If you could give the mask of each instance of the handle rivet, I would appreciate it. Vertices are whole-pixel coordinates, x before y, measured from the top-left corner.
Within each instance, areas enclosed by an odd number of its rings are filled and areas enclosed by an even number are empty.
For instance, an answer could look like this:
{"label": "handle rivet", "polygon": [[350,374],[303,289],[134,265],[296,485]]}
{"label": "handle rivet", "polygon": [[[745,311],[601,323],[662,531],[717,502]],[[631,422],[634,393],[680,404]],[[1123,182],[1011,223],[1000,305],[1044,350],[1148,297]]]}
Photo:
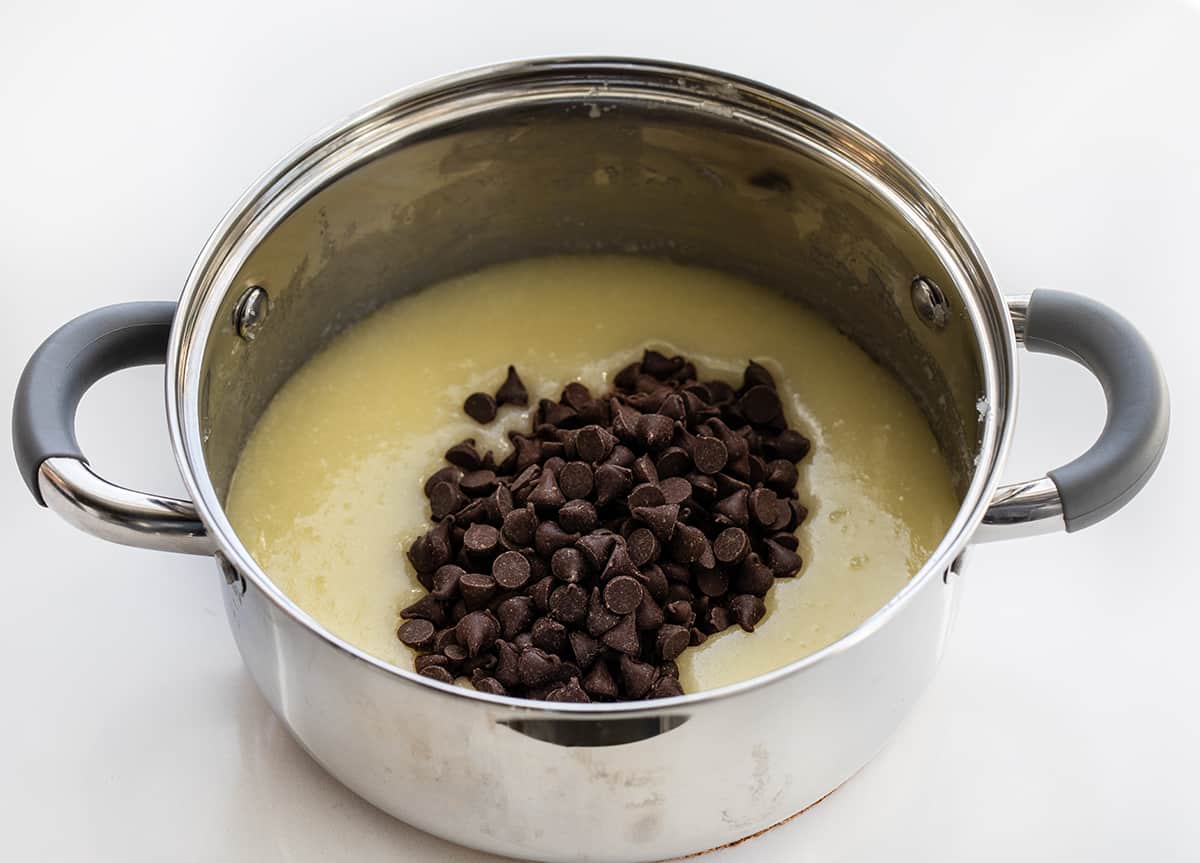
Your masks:
{"label": "handle rivet", "polygon": [[911,296],[914,309],[919,318],[928,326],[936,330],[943,330],[949,322],[950,316],[949,304],[945,295],[934,281],[924,276],[918,276],[912,280],[911,289]]}
{"label": "handle rivet", "polygon": [[270,310],[270,301],[266,290],[259,286],[252,286],[245,291],[237,302],[234,312],[234,324],[240,337],[247,341],[253,341],[261,330]]}

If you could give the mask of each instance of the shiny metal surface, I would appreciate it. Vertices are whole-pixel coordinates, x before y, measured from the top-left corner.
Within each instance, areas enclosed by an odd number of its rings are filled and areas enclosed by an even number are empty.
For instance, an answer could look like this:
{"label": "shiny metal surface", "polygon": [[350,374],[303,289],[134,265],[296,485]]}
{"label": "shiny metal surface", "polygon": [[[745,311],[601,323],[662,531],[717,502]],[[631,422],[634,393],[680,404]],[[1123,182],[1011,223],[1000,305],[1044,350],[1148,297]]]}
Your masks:
{"label": "shiny metal surface", "polygon": [[[991,504],[974,536],[975,542],[987,542],[1066,531],[1061,497],[1058,488],[1047,475],[1030,481],[1007,484],[998,488],[993,495]],[[1015,340],[1023,345],[1030,295],[1016,295],[1005,299],[1012,320]]]}
{"label": "shiny metal surface", "polygon": [[931,279],[920,276],[913,280],[911,289],[913,306],[919,318],[929,326],[937,330],[944,329],[950,320],[950,311],[948,302],[940,288]]}
{"label": "shiny metal surface", "polygon": [[265,321],[270,309],[270,300],[266,291],[261,286],[252,286],[246,290],[236,304],[234,314],[235,326],[239,336],[248,341],[254,340]]}
{"label": "shiny metal surface", "polygon": [[95,474],[84,462],[68,457],[54,457],[43,461],[38,474],[39,489],[47,506],[70,524],[86,532],[111,542],[148,549],[195,554],[212,554],[216,547],[191,502],[134,491],[111,483]]}
{"label": "shiny metal surface", "polygon": [[1005,301],[1012,321],[1015,339],[1019,345],[1024,343],[1028,313],[1031,296],[1030,294],[1008,296]]}
{"label": "shiny metal surface", "polygon": [[[850,776],[880,748],[933,674],[952,619],[958,580],[945,577],[985,513],[1011,433],[1015,353],[1009,316],[974,246],[936,194],[878,142],[824,110],[755,83],[700,69],[632,60],[561,60],[510,64],[456,76],[385,100],[294,153],[237,205],[213,235],[188,279],[168,351],[168,417],[184,480],[225,559],[226,608],[242,655],[260,690],[302,746],[346,785],[398,818],[453,841],[513,856],[545,860],[653,860],[704,850],[759,831],[813,803]],[[387,301],[459,272],[529,254],[614,252],[656,255],[724,269],[771,285],[829,318],[912,390],[957,474],[963,507],[933,558],[886,607],[842,640],[798,662],[739,684],[653,703],[547,705],[450,687],[382,662],[324,630],[275,586],[238,541],[220,506],[242,444],[264,406],[289,374],[339,331]],[[271,322],[251,344],[238,336],[233,310],[247,283],[271,291]],[[929,328],[914,309],[910,290],[917,273],[936,280],[951,309],[944,329]],[[981,396],[995,407],[981,417],[975,410]]]}
{"label": "shiny metal surface", "polygon": [[1058,489],[1049,477],[1042,477],[1031,481],[1008,484],[997,489],[992,499],[992,503],[974,537],[975,542],[986,542],[1052,533],[1066,530],[1061,499]]}

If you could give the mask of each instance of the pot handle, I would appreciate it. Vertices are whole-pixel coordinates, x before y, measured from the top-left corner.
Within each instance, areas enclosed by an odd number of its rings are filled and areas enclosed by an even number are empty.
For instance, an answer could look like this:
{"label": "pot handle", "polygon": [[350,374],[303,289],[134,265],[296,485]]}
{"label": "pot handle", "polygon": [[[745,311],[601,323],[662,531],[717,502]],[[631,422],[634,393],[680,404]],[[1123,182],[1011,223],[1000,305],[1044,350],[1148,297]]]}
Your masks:
{"label": "pot handle", "polygon": [[983,541],[1066,529],[1069,533],[1094,525],[1119,510],[1142,489],[1159,464],[1168,436],[1170,407],[1166,380],[1149,344],[1131,323],[1111,309],[1085,296],[1043,289],[1026,298],[1013,298],[1008,303],[1018,341],[1031,351],[1066,357],[1088,368],[1102,383],[1107,403],[1107,419],[1098,439],[1086,453],[1038,480],[1004,486],[996,491],[976,538]]}
{"label": "pot handle", "polygon": [[107,482],[91,470],[75,436],[75,412],[82,395],[100,378],[125,368],[164,362],[176,304],[172,302],[133,302],[96,309],[70,321],[48,337],[29,359],[18,384],[13,405],[13,443],[17,464],[28,487],[39,504],[47,506],[76,527],[110,541],[145,548],[211,555],[214,547],[191,502],[138,492]]}

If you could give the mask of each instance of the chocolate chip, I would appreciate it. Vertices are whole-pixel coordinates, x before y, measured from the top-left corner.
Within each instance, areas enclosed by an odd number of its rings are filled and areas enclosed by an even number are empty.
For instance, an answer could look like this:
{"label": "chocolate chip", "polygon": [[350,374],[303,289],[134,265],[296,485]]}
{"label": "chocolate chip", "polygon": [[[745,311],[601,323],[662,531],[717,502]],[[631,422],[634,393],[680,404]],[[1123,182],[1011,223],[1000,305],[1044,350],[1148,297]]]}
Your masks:
{"label": "chocolate chip", "polygon": [[619,662],[622,680],[626,694],[632,698],[641,698],[647,693],[657,678],[657,671],[653,665],[632,658],[628,655],[623,655]]}
{"label": "chocolate chip", "polygon": [[435,625],[427,619],[417,618],[406,621],[397,629],[397,636],[401,642],[412,648],[423,649],[432,645],[435,631]]}
{"label": "chocolate chip", "polygon": [[776,388],[776,384],[770,372],[763,366],[752,360],[750,360],[744,372],[742,388],[748,390],[756,386],[766,386],[773,390]]}
{"label": "chocolate chip", "polygon": [[445,454],[445,460],[465,471],[478,470],[481,466],[481,458],[475,447],[475,441],[472,437],[453,445]]}
{"label": "chocolate chip", "polygon": [[700,472],[711,475],[717,473],[723,469],[728,459],[728,451],[726,445],[716,437],[699,437],[693,445],[691,455],[693,463]]}
{"label": "chocolate chip", "polygon": [[674,560],[678,563],[687,565],[697,562],[706,550],[710,550],[708,541],[703,532],[697,528],[686,524],[677,524],[671,543],[671,552]]}
{"label": "chocolate chip", "polygon": [[614,547],[601,574],[601,581],[606,582],[616,577],[623,576],[637,577],[639,573],[629,556],[625,543],[618,543]]}
{"label": "chocolate chip", "polygon": [[696,584],[701,593],[710,597],[718,597],[724,595],[728,589],[729,579],[723,571],[715,569],[701,570],[696,576]]}
{"label": "chocolate chip", "polygon": [[690,634],[687,627],[674,624],[664,624],[659,630],[656,637],[656,644],[660,657],[665,660],[673,660],[680,655],[690,642]]}
{"label": "chocolate chip", "polygon": [[763,563],[755,553],[751,553],[741,562],[735,582],[737,590],[742,593],[764,596],[772,585],[775,577],[771,569]]}
{"label": "chocolate chip", "polygon": [[619,694],[618,687],[609,670],[604,662],[596,662],[581,683],[583,688],[592,698],[616,698]]}
{"label": "chocolate chip", "polygon": [[579,680],[575,677],[570,677],[567,682],[552,690],[546,697],[546,701],[564,703],[586,703],[592,701],[580,685]]}
{"label": "chocolate chip", "polygon": [[584,499],[592,492],[594,481],[593,469],[583,461],[572,461],[563,466],[558,473],[557,481],[560,489],[568,500]]}
{"label": "chocolate chip", "polygon": [[691,637],[690,646],[698,646],[702,644],[706,641],[708,636],[704,631],[697,627],[692,627],[690,633]]}
{"label": "chocolate chip", "polygon": [[616,442],[615,438],[610,432],[596,425],[589,425],[580,430],[576,439],[576,447],[580,458],[589,462],[598,463],[604,460],[611,451]]}
{"label": "chocolate chip", "polygon": [[524,509],[514,509],[508,515],[504,516],[501,533],[504,539],[515,546],[526,546],[533,542],[536,519],[532,511]]}
{"label": "chocolate chip", "polygon": [[638,579],[645,589],[656,602],[663,602],[667,600],[669,589],[669,582],[662,568],[653,563],[646,566],[639,575]]}
{"label": "chocolate chip", "polygon": [[679,696],[684,694],[678,679],[668,676],[662,676],[654,684],[647,696],[648,698],[655,699],[674,697]]}
{"label": "chocolate chip", "polygon": [[509,590],[521,588],[530,580],[531,568],[529,562],[524,555],[517,551],[509,550],[498,555],[492,565],[492,576],[499,586]]}
{"label": "chocolate chip", "polygon": [[766,548],[766,563],[776,577],[789,577],[795,575],[803,564],[802,558],[793,551],[772,540],[767,540],[765,544]]}
{"label": "chocolate chip", "polygon": [[495,614],[500,624],[503,637],[509,639],[526,630],[533,622],[535,615],[533,598],[526,596],[512,596],[502,602],[496,607]]}
{"label": "chocolate chip", "polygon": [[566,498],[558,486],[556,478],[553,472],[549,470],[543,470],[536,486],[529,495],[528,499],[541,513],[551,513],[566,502]]}
{"label": "chocolate chip", "polygon": [[468,656],[477,656],[484,645],[490,645],[500,635],[500,626],[497,620],[488,612],[482,611],[474,611],[464,616],[456,625],[455,630],[458,642],[462,646],[466,648]]}
{"label": "chocolate chip", "polygon": [[718,561],[724,564],[736,564],[741,562],[748,552],[750,547],[749,538],[743,529],[731,527],[722,531],[717,537],[713,544],[714,555]]}
{"label": "chocolate chip", "polygon": [[558,521],[563,528],[572,533],[585,534],[596,528],[598,524],[598,516],[595,507],[589,502],[582,500],[570,500],[558,510]]}
{"label": "chocolate chip", "polygon": [[477,691],[495,695],[507,695],[508,691],[496,678],[484,675],[472,678],[472,686]]}
{"label": "chocolate chip", "polygon": [[566,584],[552,591],[549,598],[550,612],[557,620],[567,624],[574,624],[583,620],[586,616],[588,604],[588,594],[577,584]]}
{"label": "chocolate chip", "polygon": [[560,654],[565,647],[567,642],[567,629],[562,623],[550,617],[542,617],[533,624],[531,631],[533,645],[549,653]]}
{"label": "chocolate chip", "polygon": [[568,638],[572,652],[579,667],[586,670],[590,667],[599,655],[602,649],[599,641],[583,632],[579,631],[572,631]]}
{"label": "chocolate chip", "polygon": [[558,524],[552,521],[544,521],[536,528],[534,536],[534,543],[538,554],[544,558],[551,558],[555,551],[561,548],[572,545],[579,539],[578,535],[564,531]]}
{"label": "chocolate chip", "polygon": [[480,469],[480,470],[466,472],[460,481],[460,489],[469,496],[476,497],[487,494],[496,487],[496,476],[492,470]]}
{"label": "chocolate chip", "polygon": [[598,572],[602,571],[605,566],[614,547],[619,541],[618,537],[614,534],[606,532],[595,532],[582,537],[576,542],[576,547],[580,549],[592,569]]}
{"label": "chocolate chip", "polygon": [[459,578],[459,591],[469,610],[479,609],[485,606],[496,591],[497,585],[494,579],[489,575],[474,573],[467,573]]}
{"label": "chocolate chip", "polygon": [[600,640],[607,646],[621,653],[629,655],[637,655],[640,650],[640,642],[638,637],[633,614],[628,614],[620,619],[618,623],[602,635]]}
{"label": "chocolate chip", "polygon": [[681,476],[690,470],[692,465],[690,456],[682,447],[672,446],[664,450],[659,456],[655,464],[658,476],[662,478]]}
{"label": "chocolate chip", "polygon": [[464,404],[464,412],[479,424],[488,424],[496,417],[497,405],[492,396],[481,392],[475,392],[468,396]]}
{"label": "chocolate chip", "polygon": [[452,465],[448,465],[434,472],[426,481],[423,488],[423,492],[427,498],[431,498],[433,489],[439,482],[450,482],[453,486],[457,484],[463,473],[462,469]]}
{"label": "chocolate chip", "polygon": [[746,594],[733,597],[730,601],[730,612],[733,618],[744,631],[753,632],[756,625],[766,613],[765,604],[760,597]]}
{"label": "chocolate chip", "polygon": [[660,506],[666,503],[664,495],[657,485],[645,483],[634,488],[628,495],[627,502],[630,510],[641,507],[651,507]]}
{"label": "chocolate chip", "polygon": [[541,399],[538,404],[537,417],[539,423],[557,427],[563,426],[569,423],[577,417],[577,413],[569,406],[560,404],[548,399]]}
{"label": "chocolate chip", "polygon": [[452,674],[443,667],[436,665],[427,665],[419,671],[420,675],[445,683],[450,684],[454,683],[454,678]]}
{"label": "chocolate chip", "polygon": [[424,619],[437,626],[441,626],[446,618],[445,609],[442,603],[431,595],[427,594],[402,610],[399,615],[404,619]]}
{"label": "chocolate chip", "polygon": [[495,401],[497,405],[509,405],[526,406],[528,402],[528,393],[514,367],[508,366],[506,379],[495,394]]}
{"label": "chocolate chip", "polygon": [[674,420],[660,414],[644,414],[637,420],[636,431],[637,438],[642,445],[652,450],[658,450],[669,444],[674,434]]}
{"label": "chocolate chip", "polygon": [[636,457],[632,450],[622,444],[616,444],[605,461],[606,464],[614,464],[621,467],[631,468],[634,463]]}
{"label": "chocolate chip", "polygon": [[598,467],[595,472],[596,500],[596,506],[605,507],[627,493],[632,486],[632,475],[630,470],[611,464],[605,464]]}
{"label": "chocolate chip", "polygon": [[649,484],[654,485],[658,483],[659,477],[657,469],[653,460],[649,455],[644,454],[636,458],[631,468],[633,475],[634,482],[637,484]]}
{"label": "chocolate chip", "polygon": [[646,349],[639,369],[646,374],[662,380],[666,379],[683,368],[685,361],[681,356],[668,357],[657,351]]}
{"label": "chocolate chip", "polygon": [[473,555],[481,557],[493,553],[499,545],[500,539],[500,531],[493,526],[483,523],[474,523],[467,529],[463,539],[463,547]]}
{"label": "chocolate chip", "polygon": [[796,463],[802,460],[810,450],[810,442],[804,435],[793,429],[786,429],[773,438],[764,439],[762,443],[763,452],[766,457],[772,459],[783,459],[792,463]]}
{"label": "chocolate chip", "polygon": [[680,599],[668,603],[664,608],[664,615],[665,619],[681,625],[686,629],[691,626],[694,621],[696,616],[690,601],[686,599]]}
{"label": "chocolate chip", "polygon": [[554,577],[560,581],[568,583],[577,583],[583,580],[587,574],[587,566],[583,553],[574,547],[563,547],[554,552],[551,559],[551,570]]}
{"label": "chocolate chip", "polygon": [[735,397],[735,391],[728,383],[719,380],[705,381],[705,386],[708,390],[711,396],[710,403],[716,405],[721,405],[731,403]]}
{"label": "chocolate chip", "polygon": [[438,568],[433,575],[430,594],[438,600],[451,600],[457,596],[459,578],[464,574],[463,568],[453,564],[448,564]]}
{"label": "chocolate chip", "polygon": [[608,610],[603,602],[601,592],[598,587],[593,587],[589,598],[588,609],[585,626],[588,634],[594,637],[599,637],[610,630],[620,622],[620,618]]}
{"label": "chocolate chip", "polygon": [[414,659],[414,669],[418,674],[422,673],[425,668],[432,666],[446,667],[450,662],[446,657],[440,653],[430,653],[419,655]]}
{"label": "chocolate chip", "polygon": [[720,632],[729,627],[731,623],[731,619],[729,611],[725,608],[720,606],[710,606],[705,612],[701,618],[701,628],[709,633],[715,633]]}
{"label": "chocolate chip", "polygon": [[646,528],[636,528],[626,540],[627,551],[633,564],[640,568],[657,559],[661,550],[660,543],[652,531]]}
{"label": "chocolate chip", "polygon": [[748,510],[755,520],[764,527],[769,528],[773,525],[779,514],[777,510],[779,503],[777,495],[769,488],[757,488],[748,494]]}
{"label": "chocolate chip", "polygon": [[640,631],[654,631],[660,628],[664,623],[665,618],[662,608],[648,595],[644,595],[635,612],[635,628]]}
{"label": "chocolate chip", "polygon": [[784,532],[777,532],[769,537],[769,539],[792,551],[797,551],[799,544],[799,539],[795,534]]}
{"label": "chocolate chip", "polygon": [[429,495],[432,516],[435,520],[439,520],[458,511],[467,503],[467,498],[460,490],[457,483],[443,481],[436,484],[432,489]]}
{"label": "chocolate chip", "polygon": [[675,532],[680,510],[679,504],[664,504],[655,506],[635,506],[630,509],[633,517],[646,524],[660,542],[668,542]]}
{"label": "chocolate chip", "polygon": [[644,593],[642,586],[635,578],[627,575],[623,575],[612,578],[603,588],[603,599],[607,608],[614,613],[620,615],[626,615],[635,611],[642,600]]}
{"label": "chocolate chip", "polygon": [[536,647],[528,647],[520,653],[517,663],[517,671],[521,683],[526,686],[535,686],[542,685],[558,679],[562,663],[559,657],[548,653]]}
{"label": "chocolate chip", "polygon": [[793,490],[798,480],[798,472],[794,463],[780,457],[767,463],[763,481],[778,492],[788,493]]}
{"label": "chocolate chip", "polygon": [[658,489],[663,499],[663,503],[672,504],[682,503],[692,496],[692,484],[680,476],[671,476],[658,483]]}
{"label": "chocolate chip", "polygon": [[744,489],[739,489],[732,494],[718,501],[712,508],[713,513],[725,517],[731,524],[745,528],[749,526],[749,509],[748,505],[749,493]]}

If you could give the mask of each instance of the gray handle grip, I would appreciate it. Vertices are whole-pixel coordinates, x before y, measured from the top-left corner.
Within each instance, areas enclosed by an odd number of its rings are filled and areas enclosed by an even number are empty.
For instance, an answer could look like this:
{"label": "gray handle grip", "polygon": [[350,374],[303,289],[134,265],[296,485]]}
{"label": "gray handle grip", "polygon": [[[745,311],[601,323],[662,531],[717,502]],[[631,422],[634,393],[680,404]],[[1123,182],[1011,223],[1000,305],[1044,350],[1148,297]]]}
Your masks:
{"label": "gray handle grip", "polygon": [[17,386],[13,410],[13,444],[17,463],[23,478],[39,504],[46,506],[38,481],[39,468],[48,458],[69,457],[87,464],[75,435],[75,412],[81,398],[88,388],[101,378],[120,369],[164,362],[176,304],[172,302],[133,302],[96,309],[70,321],[48,337],[28,361]]}
{"label": "gray handle grip", "polygon": [[1131,323],[1108,307],[1083,296],[1058,291],[1044,290],[1032,293],[1025,323],[1025,346],[1032,351],[1066,357],[1088,368],[1102,384],[1107,402],[1107,421],[1096,443],[1079,458],[1048,473],[1061,497],[1063,516],[1068,532],[1098,523],[1128,503],[1148,481],[1161,459],[1168,435],[1170,409],[1167,382],[1149,344]]}

